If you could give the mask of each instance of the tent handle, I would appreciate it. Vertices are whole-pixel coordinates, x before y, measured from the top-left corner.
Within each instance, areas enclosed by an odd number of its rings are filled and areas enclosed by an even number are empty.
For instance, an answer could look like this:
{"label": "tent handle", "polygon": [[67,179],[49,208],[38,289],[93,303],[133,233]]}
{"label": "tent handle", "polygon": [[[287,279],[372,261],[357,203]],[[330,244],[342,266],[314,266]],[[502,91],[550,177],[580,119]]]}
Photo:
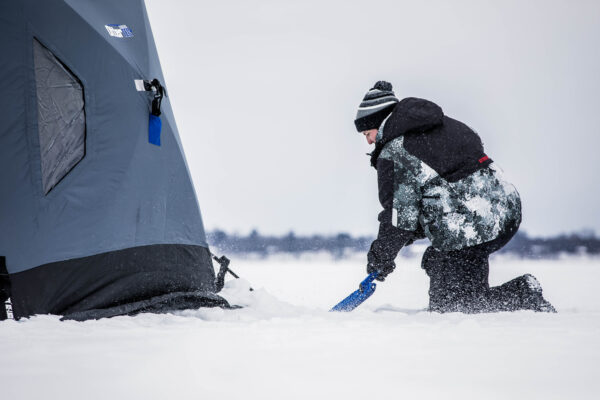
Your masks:
{"label": "tent handle", "polygon": [[161,103],[165,93],[164,87],[160,84],[159,80],[155,78],[150,83],[150,87],[155,89],[154,97],[152,103],[152,115],[159,116],[161,115]]}

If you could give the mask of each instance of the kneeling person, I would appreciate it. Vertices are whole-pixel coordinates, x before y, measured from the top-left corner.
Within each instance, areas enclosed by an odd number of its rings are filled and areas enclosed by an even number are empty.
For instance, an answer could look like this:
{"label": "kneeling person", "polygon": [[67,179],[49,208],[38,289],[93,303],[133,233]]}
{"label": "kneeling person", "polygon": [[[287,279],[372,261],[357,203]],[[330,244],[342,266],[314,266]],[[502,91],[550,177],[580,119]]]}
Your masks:
{"label": "kneeling person", "polygon": [[368,91],[359,107],[355,121],[356,127],[375,148],[371,155],[371,165],[377,169],[380,202],[384,209],[379,215],[380,226],[377,239],[372,243],[368,256],[367,272],[377,272],[380,281],[395,269],[394,261],[400,249],[418,239],[427,237],[432,242],[423,255],[422,266],[430,278],[430,310],[440,312],[488,312],[527,309],[538,311],[556,312],[551,304],[542,297],[541,287],[535,277],[528,274],[514,279],[500,286],[490,288],[488,281],[489,255],[504,246],[516,233],[521,221],[521,208],[520,197],[514,186],[504,180],[500,171],[485,153],[480,137],[465,124],[444,115],[440,107],[427,100],[415,98],[396,99],[391,83],[379,81]]}

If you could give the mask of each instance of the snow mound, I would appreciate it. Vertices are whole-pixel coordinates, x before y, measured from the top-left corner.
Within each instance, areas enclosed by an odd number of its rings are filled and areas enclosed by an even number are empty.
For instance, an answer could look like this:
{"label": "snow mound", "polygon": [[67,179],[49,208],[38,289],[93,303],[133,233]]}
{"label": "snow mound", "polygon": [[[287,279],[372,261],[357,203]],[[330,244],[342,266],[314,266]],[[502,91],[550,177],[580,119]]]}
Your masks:
{"label": "snow mound", "polygon": [[225,298],[233,306],[240,306],[240,309],[227,310],[216,308],[180,311],[174,314],[186,317],[195,317],[209,321],[231,321],[246,322],[276,318],[295,318],[310,314],[318,311],[311,310],[305,307],[294,305],[280,300],[262,288],[255,290],[250,290],[251,286],[249,282],[243,279],[234,279],[226,282],[224,287],[219,294]]}

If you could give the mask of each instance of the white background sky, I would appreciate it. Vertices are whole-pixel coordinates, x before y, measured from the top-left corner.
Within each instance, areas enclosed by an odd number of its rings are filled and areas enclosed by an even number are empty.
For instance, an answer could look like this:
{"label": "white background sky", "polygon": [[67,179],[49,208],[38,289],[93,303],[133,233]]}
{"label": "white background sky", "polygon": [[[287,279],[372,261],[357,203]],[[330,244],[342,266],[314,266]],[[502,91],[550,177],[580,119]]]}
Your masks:
{"label": "white background sky", "polygon": [[596,1],[347,1],[239,1],[146,0],[166,82],[207,230],[217,228],[244,233],[253,228],[265,233],[329,233],[345,231],[355,234],[376,234],[378,211],[376,175],[364,153],[372,150],[352,125],[356,109],[365,92],[380,78],[392,82],[398,98],[411,96],[427,98],[439,104],[447,115],[465,122],[480,133],[488,155],[501,166],[522,195],[524,211],[522,229],[532,234],[545,236],[589,227],[600,233],[600,181],[597,164],[600,142],[600,2]]}

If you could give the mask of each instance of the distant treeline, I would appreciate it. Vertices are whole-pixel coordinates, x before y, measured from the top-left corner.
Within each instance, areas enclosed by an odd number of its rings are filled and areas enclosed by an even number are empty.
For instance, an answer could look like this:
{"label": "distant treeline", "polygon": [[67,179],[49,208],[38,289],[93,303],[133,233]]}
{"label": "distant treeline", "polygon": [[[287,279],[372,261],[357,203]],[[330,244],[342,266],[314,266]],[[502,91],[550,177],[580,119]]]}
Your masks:
{"label": "distant treeline", "polygon": [[[228,234],[221,230],[215,230],[208,233],[208,239],[209,245],[226,254],[242,254],[260,256],[266,256],[274,254],[287,254],[298,255],[311,252],[326,252],[337,258],[343,258],[358,252],[367,252],[374,237],[365,236],[354,237],[346,233],[341,233],[334,235],[315,235],[305,236],[297,235],[292,232],[282,236],[264,235],[255,230],[247,235]],[[580,255],[600,255],[600,239],[592,233],[561,235],[547,238],[533,238],[522,232],[518,232],[515,236],[499,253],[510,254],[525,258],[548,258],[555,257],[561,254]],[[413,254],[409,248],[400,255],[409,256]],[[429,242],[425,240],[416,243],[426,244]]]}
{"label": "distant treeline", "polygon": [[209,245],[216,248],[225,253],[255,254],[261,256],[281,253],[298,254],[309,252],[328,252],[338,259],[355,252],[367,251],[373,238],[367,237],[354,237],[345,233],[328,236],[322,235],[298,236],[293,232],[280,236],[262,235],[255,230],[245,237],[237,234],[229,235],[219,229],[208,233]]}

